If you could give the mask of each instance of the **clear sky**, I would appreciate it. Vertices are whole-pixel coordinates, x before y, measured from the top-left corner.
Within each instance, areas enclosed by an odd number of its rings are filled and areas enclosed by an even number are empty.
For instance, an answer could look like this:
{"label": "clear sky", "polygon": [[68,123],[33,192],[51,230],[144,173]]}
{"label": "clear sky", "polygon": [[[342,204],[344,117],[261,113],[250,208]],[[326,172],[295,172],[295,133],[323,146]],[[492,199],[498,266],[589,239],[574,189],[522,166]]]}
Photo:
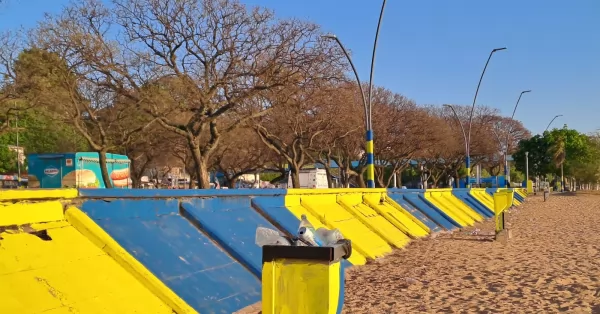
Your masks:
{"label": "clear sky", "polygon": [[[583,132],[590,132],[600,128],[600,0],[507,0],[503,1],[463,0],[458,1],[440,0],[397,1],[390,0],[387,4],[379,40],[374,79],[374,83],[403,94],[422,104],[471,104],[479,76],[491,49],[503,46],[509,49],[495,54],[490,63],[478,97],[478,103],[498,108],[505,115],[510,116],[521,90],[531,89],[532,93],[523,96],[515,117],[523,122],[534,133],[542,132],[555,115],[564,114],[552,124],[558,128],[564,124]],[[307,19],[322,25],[324,31],[335,33],[351,52],[363,82],[368,80],[372,47],[381,1],[369,0],[241,0],[246,3],[271,8],[280,16]],[[68,0],[8,0],[7,4],[0,5],[0,29],[32,26],[47,12],[57,12]]]}

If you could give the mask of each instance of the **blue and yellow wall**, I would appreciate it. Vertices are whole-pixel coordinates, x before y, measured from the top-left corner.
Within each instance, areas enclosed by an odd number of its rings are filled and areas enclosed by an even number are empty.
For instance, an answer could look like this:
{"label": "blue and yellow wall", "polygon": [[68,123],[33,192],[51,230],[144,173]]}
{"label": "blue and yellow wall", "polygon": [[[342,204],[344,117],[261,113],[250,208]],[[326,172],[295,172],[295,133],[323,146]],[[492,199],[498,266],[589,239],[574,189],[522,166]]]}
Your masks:
{"label": "blue and yellow wall", "polygon": [[[301,214],[306,214],[315,227],[338,228],[345,237],[352,240],[353,252],[348,264],[361,265],[405,246],[413,239],[443,230],[451,230],[468,226],[493,216],[493,190],[478,189],[392,190],[379,189],[271,190],[86,190],[63,189],[59,190],[0,190],[0,292],[3,297],[0,303],[0,313],[59,313],[71,311],[85,313],[231,313],[261,300],[262,249],[255,245],[255,229],[260,226],[276,229],[289,234],[296,232]],[[515,189],[515,205],[524,201],[523,189]]]}

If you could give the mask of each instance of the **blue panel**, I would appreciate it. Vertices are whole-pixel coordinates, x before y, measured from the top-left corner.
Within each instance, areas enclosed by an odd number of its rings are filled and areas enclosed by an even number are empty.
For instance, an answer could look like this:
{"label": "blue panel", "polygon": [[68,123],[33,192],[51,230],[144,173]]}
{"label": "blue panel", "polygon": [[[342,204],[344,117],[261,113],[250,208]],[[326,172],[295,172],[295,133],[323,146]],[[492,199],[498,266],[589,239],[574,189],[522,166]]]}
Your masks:
{"label": "blue panel", "polygon": [[[295,217],[285,206],[285,196],[278,196],[276,197],[259,197],[253,198],[251,202],[253,207],[264,214],[264,215],[269,217],[268,219],[281,230],[290,235],[296,235],[299,226],[300,220]],[[353,264],[346,260],[342,260],[342,267],[349,267]]]}
{"label": "blue panel", "polygon": [[480,202],[476,199],[469,193],[469,189],[454,189],[452,192],[453,195],[461,200],[470,207],[476,211],[476,212],[484,217],[490,218],[494,216],[493,212]]}
{"label": "blue panel", "polygon": [[454,221],[444,213],[438,209],[433,205],[427,201],[419,197],[419,193],[396,193],[392,192],[388,195],[402,206],[405,204],[408,204],[417,209],[436,223],[441,227],[447,230],[451,230],[456,228]]}
{"label": "blue panel", "polygon": [[430,218],[415,207],[410,204],[403,198],[401,194],[395,193],[395,189],[388,189],[388,196],[397,203],[404,209],[410,213],[424,224],[430,229],[432,233],[441,231],[442,229],[434,220]]}
{"label": "blue panel", "polygon": [[273,225],[253,209],[250,202],[250,197],[244,196],[238,197],[198,198],[182,201],[181,205],[185,216],[192,220],[231,255],[238,260],[254,273],[260,279],[262,270],[262,250],[259,246],[255,244],[255,235],[257,227],[264,227],[272,229],[277,229]]}
{"label": "blue panel", "polygon": [[232,313],[261,300],[261,283],[254,275],[228,255],[209,238],[179,214],[178,200],[86,200],[81,208],[123,247],[192,307],[200,313]]}
{"label": "blue panel", "polygon": [[281,189],[129,189],[125,190],[119,189],[80,189],[78,195],[91,198],[160,198],[183,197],[221,196],[264,196],[285,195],[287,190]]}

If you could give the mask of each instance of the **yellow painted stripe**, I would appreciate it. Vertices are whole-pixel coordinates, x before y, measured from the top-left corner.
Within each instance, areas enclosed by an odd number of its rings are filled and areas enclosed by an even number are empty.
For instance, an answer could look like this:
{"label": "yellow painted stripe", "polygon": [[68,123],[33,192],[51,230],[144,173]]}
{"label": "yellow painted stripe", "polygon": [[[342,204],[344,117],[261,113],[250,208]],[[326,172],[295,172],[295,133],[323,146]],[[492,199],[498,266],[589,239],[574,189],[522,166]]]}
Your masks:
{"label": "yellow painted stripe", "polygon": [[526,191],[525,193],[523,189],[515,189],[515,192],[521,196],[521,197],[526,198],[527,196]]}
{"label": "yellow painted stripe", "polygon": [[363,197],[366,204],[377,211],[381,215],[384,217],[397,228],[409,235],[416,238],[428,235],[430,232],[429,228],[391,199],[384,193],[366,193]]}
{"label": "yellow painted stripe", "polygon": [[[315,216],[300,204],[300,195],[285,195],[285,206],[296,218],[300,219],[303,214],[307,216],[307,218],[312,224],[316,229],[321,227],[330,228],[321,222],[320,219]],[[351,257],[347,260],[354,265],[362,265],[366,264],[366,257],[357,250],[353,250]],[[341,229],[340,231],[346,238],[347,236]],[[292,192],[291,188],[288,192]],[[352,247],[355,247],[354,242]]]}
{"label": "yellow painted stripe", "polygon": [[64,221],[31,225],[39,231],[44,229],[50,238],[45,240],[31,233],[1,233],[0,248],[0,313],[131,313],[148,313],[169,314],[173,313],[173,309],[163,302],[109,256],[86,238],[72,226]]}
{"label": "yellow painted stripe", "polygon": [[144,266],[125,250],[91,219],[84,213],[76,207],[70,206],[65,213],[66,218],[77,230],[105,252],[149,290],[177,313],[198,313],[170,289]]}
{"label": "yellow painted stripe", "polygon": [[485,196],[490,194],[487,194],[484,189],[471,189],[469,192],[471,196],[472,196],[481,203],[487,208],[493,212],[494,210],[494,204],[487,198]]}
{"label": "yellow painted stripe", "polygon": [[354,215],[357,219],[390,244],[396,247],[401,248],[410,242],[410,238],[381,214],[382,213],[372,208],[367,205],[363,204],[363,193],[350,193],[348,194],[340,194],[337,199],[339,204],[346,210]]}
{"label": "yellow painted stripe", "polygon": [[475,211],[475,210],[453,195],[451,189],[447,190],[441,190],[439,195],[447,201],[451,203],[454,208],[458,209],[464,213],[470,218],[475,221],[480,222],[485,219]]}
{"label": "yellow painted stripe", "polygon": [[328,229],[338,228],[345,238],[352,240],[353,247],[366,257],[374,259],[383,256],[387,253],[391,252],[391,248],[384,239],[380,237],[357,219],[350,213],[337,203],[337,195],[333,194],[305,195],[301,196],[301,205],[305,208],[321,221]]}
{"label": "yellow painted stripe", "polygon": [[4,202],[0,203],[0,226],[19,225],[30,223],[37,223],[64,220],[63,210],[63,206],[61,202],[57,200],[54,201],[23,202],[11,203]]}
{"label": "yellow painted stripe", "polygon": [[425,198],[434,205],[445,213],[455,221],[462,226],[470,226],[474,224],[474,221],[467,216],[467,215],[456,209],[449,203],[439,197],[435,194],[427,190],[424,194]]}
{"label": "yellow painted stripe", "polygon": [[6,190],[0,190],[0,200],[22,200],[45,199],[71,199],[77,197],[78,193],[77,189],[8,189]]}
{"label": "yellow painted stripe", "polygon": [[371,141],[367,141],[366,144],[366,152],[369,153],[373,153],[374,151],[374,145],[372,139]]}
{"label": "yellow painted stripe", "polygon": [[[515,198],[517,197],[513,197],[513,205],[516,206],[520,206],[521,204],[522,203]],[[504,191],[511,190],[511,189],[506,188],[502,188],[497,190],[498,191]],[[514,190],[514,189],[512,190],[513,192]]]}
{"label": "yellow painted stripe", "polygon": [[288,189],[286,192],[286,197],[295,195],[299,196],[312,195],[320,195],[324,194],[335,195],[349,193],[349,190],[353,193],[386,193],[387,190],[383,188],[354,188],[350,190],[345,188],[334,188],[332,189]]}

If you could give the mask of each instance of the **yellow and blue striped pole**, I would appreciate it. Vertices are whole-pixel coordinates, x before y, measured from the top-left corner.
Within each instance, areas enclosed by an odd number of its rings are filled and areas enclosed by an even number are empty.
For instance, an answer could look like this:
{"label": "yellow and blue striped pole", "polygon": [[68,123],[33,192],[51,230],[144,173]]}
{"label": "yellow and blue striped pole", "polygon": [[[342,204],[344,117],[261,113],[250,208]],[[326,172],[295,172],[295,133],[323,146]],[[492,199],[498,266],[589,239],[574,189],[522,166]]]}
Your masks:
{"label": "yellow and blue striped pole", "polygon": [[375,177],[374,154],[373,135],[373,131],[369,129],[366,133],[366,143],[367,177],[367,188],[375,188]]}
{"label": "yellow and blue striped pole", "polygon": [[466,188],[471,188],[470,180],[471,176],[470,161],[470,157],[468,154],[466,157]]}

